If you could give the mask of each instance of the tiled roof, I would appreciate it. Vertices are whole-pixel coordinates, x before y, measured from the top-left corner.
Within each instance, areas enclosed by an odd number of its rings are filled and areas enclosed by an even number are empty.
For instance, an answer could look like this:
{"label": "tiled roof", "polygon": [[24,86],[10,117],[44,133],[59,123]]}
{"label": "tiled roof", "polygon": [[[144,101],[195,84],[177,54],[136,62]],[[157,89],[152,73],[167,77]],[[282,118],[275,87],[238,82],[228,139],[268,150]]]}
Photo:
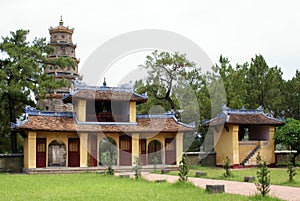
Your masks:
{"label": "tiled roof", "polygon": [[164,119],[160,118],[138,118],[137,123],[127,124],[111,124],[101,125],[94,123],[76,123],[72,117],[46,116],[28,116],[28,122],[23,125],[16,128],[16,130],[27,130],[44,131],[48,131],[59,132],[57,131],[65,132],[69,131],[74,132],[78,131],[95,132],[143,132],[147,132],[151,133],[156,132],[191,132],[195,130],[191,127],[187,126],[177,122],[174,118],[168,118]]}
{"label": "tiled roof", "polygon": [[72,99],[74,98],[90,100],[100,100],[104,101],[108,100],[117,101],[133,101],[138,103],[142,103],[147,101],[147,97],[131,92],[127,91],[123,91],[103,90],[83,90],[79,89],[81,90],[76,90],[74,93],[67,96],[63,98],[63,102],[66,103],[72,103]]}
{"label": "tiled roof", "polygon": [[280,120],[270,117],[263,113],[258,113],[260,114],[229,114],[229,118],[228,123],[233,124],[255,124],[272,125],[280,125],[284,124],[284,122]]}
{"label": "tiled roof", "polygon": [[230,124],[247,125],[251,125],[249,124],[256,125],[283,125],[284,123],[283,121],[270,117],[265,114],[261,112],[262,113],[229,113],[225,115],[220,116],[212,119],[211,120],[204,123],[204,126],[217,125],[224,124]]}

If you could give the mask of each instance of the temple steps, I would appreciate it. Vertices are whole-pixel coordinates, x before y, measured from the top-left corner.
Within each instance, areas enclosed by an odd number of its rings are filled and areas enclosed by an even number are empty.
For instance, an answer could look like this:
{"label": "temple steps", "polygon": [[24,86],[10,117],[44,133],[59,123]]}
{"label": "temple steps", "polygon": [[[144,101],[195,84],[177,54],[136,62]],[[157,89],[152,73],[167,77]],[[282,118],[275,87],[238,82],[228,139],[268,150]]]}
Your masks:
{"label": "temple steps", "polygon": [[256,146],[258,147],[254,147],[256,148],[252,150],[247,156],[240,164],[242,166],[252,165],[256,165],[256,158],[258,151],[260,148],[260,146]]}
{"label": "temple steps", "polygon": [[[107,168],[103,166],[99,166],[95,167],[56,167],[36,168],[23,168],[23,173],[28,174],[72,174],[90,172],[99,172],[99,173],[108,171],[107,170]],[[174,170],[174,171],[178,170],[178,165],[158,165],[155,167],[152,165],[141,166],[141,171],[144,172],[150,172],[155,170],[163,170],[161,169]],[[133,170],[132,166],[114,166],[113,168],[115,173],[124,173],[133,172]]]}

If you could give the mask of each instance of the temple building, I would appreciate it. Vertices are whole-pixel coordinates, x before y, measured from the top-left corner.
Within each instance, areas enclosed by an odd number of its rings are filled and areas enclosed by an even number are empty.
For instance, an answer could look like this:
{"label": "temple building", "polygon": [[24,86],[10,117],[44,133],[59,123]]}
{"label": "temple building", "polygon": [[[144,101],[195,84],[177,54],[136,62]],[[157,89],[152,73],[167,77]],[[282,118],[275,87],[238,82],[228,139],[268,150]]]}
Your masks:
{"label": "temple building", "polygon": [[[110,163],[114,166],[132,166],[136,159],[140,159],[143,165],[150,165],[175,166],[179,164],[183,153],[183,138],[186,133],[194,132],[194,127],[179,122],[172,113],[153,115],[137,115],[136,106],[147,102],[148,96],[135,93],[132,88],[120,87],[108,87],[105,82],[102,86],[89,86],[79,80],[77,64],[74,68],[54,69],[49,66],[46,72],[54,76],[58,79],[65,78],[73,82],[71,89],[61,89],[49,94],[45,100],[39,100],[38,106],[43,110],[26,107],[26,117],[13,128],[24,136],[24,171],[29,172],[33,170],[54,167],[77,167],[81,168],[92,167],[102,167]],[[62,19],[58,27],[50,28],[50,44],[56,47],[56,52],[48,57],[69,56],[78,61],[75,56],[75,46],[72,41],[73,29],[63,26]]]}
{"label": "temple building", "polygon": [[275,152],[274,135],[276,126],[284,125],[283,121],[274,118],[264,113],[262,107],[260,107],[255,110],[246,110],[245,108],[239,109],[231,109],[225,106],[224,105],[223,111],[220,115],[204,123],[204,126],[209,127],[214,138],[214,150],[216,153],[216,166],[223,166],[225,158],[229,157],[231,166],[235,167],[250,166],[256,165],[256,156],[260,153],[261,159],[266,161],[268,165],[275,165]]}

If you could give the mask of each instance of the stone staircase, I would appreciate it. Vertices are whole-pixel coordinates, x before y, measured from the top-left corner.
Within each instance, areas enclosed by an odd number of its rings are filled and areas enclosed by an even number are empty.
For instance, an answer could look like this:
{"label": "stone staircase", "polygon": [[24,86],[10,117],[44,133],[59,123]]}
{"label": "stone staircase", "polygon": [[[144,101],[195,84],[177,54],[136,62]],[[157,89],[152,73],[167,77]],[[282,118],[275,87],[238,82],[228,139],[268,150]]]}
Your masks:
{"label": "stone staircase", "polygon": [[256,165],[256,157],[260,148],[260,146],[258,146],[254,148],[247,156],[240,164],[242,166],[252,165]]}

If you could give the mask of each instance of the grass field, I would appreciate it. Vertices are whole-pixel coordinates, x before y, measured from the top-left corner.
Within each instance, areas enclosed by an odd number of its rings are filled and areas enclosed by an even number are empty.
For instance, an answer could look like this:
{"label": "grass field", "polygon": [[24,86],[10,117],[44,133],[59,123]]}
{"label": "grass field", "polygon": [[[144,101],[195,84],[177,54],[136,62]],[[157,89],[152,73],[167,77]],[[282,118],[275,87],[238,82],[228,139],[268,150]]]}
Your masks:
{"label": "grass field", "polygon": [[103,175],[92,173],[85,173],[83,174],[48,175],[46,175],[0,174],[0,200],[4,201],[9,200],[85,200],[123,201],[126,200],[134,201],[136,200],[141,201],[145,200],[150,201],[170,200],[175,201],[201,200],[214,201],[222,200],[223,201],[232,200],[236,201],[261,200],[271,201],[280,199],[268,197],[263,199],[261,196],[253,196],[249,197],[237,195],[225,194],[209,194],[203,189],[198,188],[189,183],[185,184],[180,183],[170,184],[165,182],[163,183],[158,183],[150,182],[140,179],[139,180],[124,178],[120,178],[113,176]]}
{"label": "grass field", "polygon": [[[190,178],[195,176],[195,172],[207,172],[207,176],[203,177],[204,178],[217,179],[221,180],[242,181],[244,180],[244,176],[256,176],[256,172],[258,171],[258,168],[237,169],[233,169],[231,170],[232,174],[232,177],[224,177],[223,175],[225,171],[223,168],[214,167],[192,166],[190,168],[189,174]],[[297,171],[297,175],[294,177],[294,181],[290,183],[288,182],[288,178],[287,169],[285,168],[269,168],[271,177],[271,184],[278,185],[291,186],[296,187],[300,187],[300,170],[298,167]],[[172,175],[178,175],[178,172],[171,172]]]}

